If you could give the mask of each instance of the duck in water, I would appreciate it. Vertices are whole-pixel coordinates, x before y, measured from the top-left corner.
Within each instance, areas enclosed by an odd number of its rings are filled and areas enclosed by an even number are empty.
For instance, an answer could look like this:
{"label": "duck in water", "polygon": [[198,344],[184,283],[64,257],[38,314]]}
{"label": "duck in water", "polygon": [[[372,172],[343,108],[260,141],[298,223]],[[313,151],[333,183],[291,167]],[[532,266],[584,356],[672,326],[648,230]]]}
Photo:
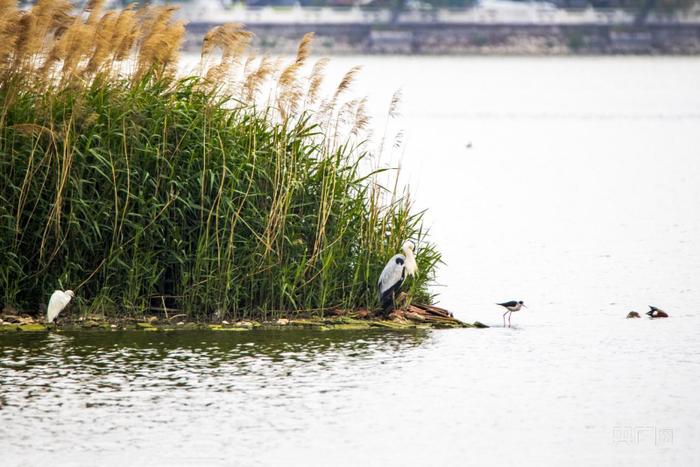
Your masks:
{"label": "duck in water", "polygon": [[648,306],[650,307],[650,311],[646,313],[649,316],[653,319],[656,318],[666,318],[670,316],[664,311],[654,306]]}

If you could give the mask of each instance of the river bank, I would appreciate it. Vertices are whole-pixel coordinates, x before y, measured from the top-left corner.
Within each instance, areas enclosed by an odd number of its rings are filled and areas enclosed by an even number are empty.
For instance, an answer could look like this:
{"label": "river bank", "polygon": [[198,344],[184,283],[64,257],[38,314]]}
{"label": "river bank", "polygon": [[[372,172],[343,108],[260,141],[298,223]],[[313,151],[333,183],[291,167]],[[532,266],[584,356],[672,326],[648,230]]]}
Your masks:
{"label": "river bank", "polygon": [[[91,315],[65,319],[59,324],[49,324],[25,314],[5,314],[0,317],[0,333],[62,331],[136,331],[159,332],[182,331],[240,331],[294,329],[312,329],[321,331],[334,330],[358,330],[377,329],[394,330],[444,328],[484,328],[489,327],[479,322],[471,323],[462,322],[440,311],[427,311],[412,305],[406,310],[395,310],[387,316],[374,315],[365,310],[343,313],[336,310],[330,310],[327,316],[310,315],[270,320],[258,320],[254,319],[231,322],[224,320],[217,322],[188,321],[183,315],[175,315],[169,318],[162,316],[145,316],[141,318],[109,318],[101,316]],[[434,307],[428,307],[433,310],[441,310]]]}

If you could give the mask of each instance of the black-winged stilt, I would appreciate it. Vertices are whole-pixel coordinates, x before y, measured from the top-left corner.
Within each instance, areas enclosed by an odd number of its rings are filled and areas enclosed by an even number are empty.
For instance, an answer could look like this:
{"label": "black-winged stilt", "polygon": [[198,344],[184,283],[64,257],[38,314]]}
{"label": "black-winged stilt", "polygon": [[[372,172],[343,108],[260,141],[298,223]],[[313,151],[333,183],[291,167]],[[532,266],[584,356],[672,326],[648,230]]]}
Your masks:
{"label": "black-winged stilt", "polygon": [[523,301],[516,301],[512,300],[514,301],[510,301],[502,303],[497,303],[497,305],[503,306],[508,310],[503,314],[504,324],[505,328],[506,315],[508,315],[508,326],[511,327],[511,313],[519,311],[522,307],[526,307]]}

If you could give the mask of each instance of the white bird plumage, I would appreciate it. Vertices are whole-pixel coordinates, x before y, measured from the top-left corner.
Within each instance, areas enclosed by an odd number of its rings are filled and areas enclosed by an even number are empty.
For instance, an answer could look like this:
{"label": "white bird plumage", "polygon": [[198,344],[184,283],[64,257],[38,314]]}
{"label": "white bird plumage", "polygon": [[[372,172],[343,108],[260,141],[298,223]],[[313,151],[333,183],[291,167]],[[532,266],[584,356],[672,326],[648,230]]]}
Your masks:
{"label": "white bird plumage", "polygon": [[57,290],[53,292],[50,298],[47,309],[47,323],[52,323],[55,319],[60,313],[69,303],[75,296],[74,292],[71,290],[67,290],[65,291]]}
{"label": "white bird plumage", "polygon": [[411,241],[405,242],[402,248],[405,256],[405,263],[406,273],[411,276],[416,276],[414,275],[418,272],[418,268],[413,250],[414,250],[415,246]]}
{"label": "white bird plumage", "polygon": [[407,240],[402,247],[403,254],[396,254],[388,261],[383,270],[378,281],[377,286],[379,298],[383,308],[387,308],[393,302],[395,294],[401,286],[407,274],[413,276],[417,273],[418,269],[414,253],[414,244]]}

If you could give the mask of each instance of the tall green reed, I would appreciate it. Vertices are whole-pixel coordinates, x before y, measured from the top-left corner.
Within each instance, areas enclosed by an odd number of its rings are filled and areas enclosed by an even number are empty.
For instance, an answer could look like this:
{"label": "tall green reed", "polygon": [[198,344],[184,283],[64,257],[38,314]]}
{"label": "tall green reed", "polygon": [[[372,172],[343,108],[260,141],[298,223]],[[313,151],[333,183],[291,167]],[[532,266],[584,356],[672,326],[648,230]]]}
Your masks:
{"label": "tall green reed", "polygon": [[[0,2],[0,31],[12,46],[0,54],[0,234],[0,303],[35,309],[55,287],[76,288],[82,309],[113,314],[139,315],[149,311],[182,312],[194,319],[227,318],[271,318],[292,313],[377,306],[375,282],[386,260],[409,238],[418,242],[419,275],[409,283],[411,297],[424,303],[433,300],[428,289],[441,256],[426,238],[421,212],[414,212],[407,193],[379,185],[381,170],[365,174],[363,161],[370,156],[362,140],[350,136],[365,124],[361,101],[341,101],[356,71],[351,70],[328,100],[318,98],[324,63],[319,61],[306,81],[300,75],[309,55],[311,34],[302,39],[296,59],[278,73],[269,58],[243,58],[251,36],[236,24],[217,28],[205,36],[202,74],[178,79],[174,72],[176,49],[159,50],[158,45],[167,40],[179,42],[181,24],[171,21],[169,8],[148,8],[100,14],[100,5],[93,3],[85,21],[60,1],[42,0],[29,12],[18,12],[7,2]],[[266,104],[260,104],[259,93],[265,81],[276,80]],[[39,45],[25,33],[28,27],[45,38]],[[204,66],[213,49],[219,51],[217,64]],[[90,47],[76,45],[81,39],[94,39]],[[231,80],[235,68],[240,78]]]}

